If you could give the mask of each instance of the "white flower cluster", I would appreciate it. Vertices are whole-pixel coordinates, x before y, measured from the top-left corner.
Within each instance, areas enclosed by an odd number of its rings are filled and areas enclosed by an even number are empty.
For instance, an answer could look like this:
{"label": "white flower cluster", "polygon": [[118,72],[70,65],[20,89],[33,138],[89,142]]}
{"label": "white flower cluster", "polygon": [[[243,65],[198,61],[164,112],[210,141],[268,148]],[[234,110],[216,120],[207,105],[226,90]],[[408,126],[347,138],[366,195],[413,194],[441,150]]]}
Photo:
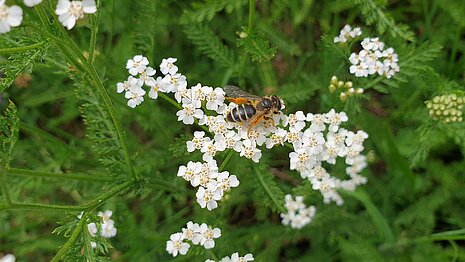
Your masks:
{"label": "white flower cluster", "polygon": [[282,225],[289,225],[295,229],[300,229],[311,222],[316,212],[316,208],[313,206],[306,207],[302,200],[304,200],[303,196],[296,196],[295,201],[289,193],[285,197],[285,208],[287,209],[287,213],[281,213],[280,215],[282,219]]}
{"label": "white flower cluster", "polygon": [[235,175],[229,175],[229,171],[218,172],[218,168],[215,160],[203,163],[199,162],[188,162],[187,166],[180,166],[178,170],[178,176],[183,178],[187,181],[190,182],[193,187],[198,187],[198,190],[196,194],[197,200],[201,207],[210,210],[217,208],[218,205],[216,201],[219,201],[232,187],[236,187],[239,185],[239,181]]}
{"label": "white flower cluster", "polygon": [[150,88],[148,96],[153,99],[158,99],[158,92],[165,92],[163,93],[175,92],[179,89],[186,89],[187,86],[186,77],[177,73],[178,67],[173,64],[178,60],[174,58],[163,59],[163,60],[160,66],[160,70],[164,75],[164,77],[158,77],[155,79],[156,70],[149,66],[149,62],[147,58],[141,55],[137,55],[128,60],[126,64],[126,68],[130,75],[126,81],[117,83],[117,92],[120,93],[125,92],[125,96],[128,100],[127,105],[133,108],[141,104],[144,100],[144,96],[146,92],[142,87],[145,85]]}
{"label": "white flower cluster", "polygon": [[[77,20],[83,18],[85,14],[94,14],[97,10],[95,0],[84,0],[80,1],[74,0],[75,1],[65,0],[59,0],[55,10],[56,15],[58,15],[58,19],[68,30],[72,29],[75,25]],[[6,0],[0,0],[0,33],[5,33],[10,31],[12,27],[16,27],[20,25],[22,21],[23,15],[23,11],[20,6],[15,5],[9,6],[5,5]],[[24,0],[24,4],[29,7],[32,7],[41,3],[43,0]]]}
{"label": "white flower cluster", "polygon": [[[272,119],[263,120],[251,129],[247,124],[227,122],[226,117],[229,111],[238,106],[233,103],[225,104],[225,93],[222,88],[215,88],[198,84],[188,89],[186,77],[178,73],[178,67],[173,64],[178,60],[174,58],[163,59],[159,69],[164,76],[154,79],[155,70],[149,66],[148,59],[139,54],[128,61],[126,67],[131,75],[125,82],[117,84],[117,92],[121,93],[125,90],[129,107],[135,107],[141,103],[146,92],[141,88],[144,84],[151,87],[150,98],[157,98],[157,91],[173,93],[177,102],[181,104],[182,109],[177,112],[178,120],[190,125],[197,121],[197,124],[207,126],[213,137],[208,137],[204,131],[196,131],[192,140],[186,142],[188,153],[197,150],[203,153],[203,163],[191,162],[179,168],[178,175],[191,183],[195,187],[199,187],[196,195],[198,203],[204,208],[211,210],[217,207],[217,203],[230,188],[238,186],[239,182],[235,176],[230,176],[228,172],[219,172],[215,159],[216,154],[227,149],[231,149],[237,152],[241,156],[258,163],[263,153],[258,147],[265,146],[268,150],[277,145],[292,144],[295,152],[290,153],[290,168],[299,171],[303,177],[311,181],[314,189],[322,192],[325,202],[332,200],[341,205],[342,200],[335,190],[342,188],[354,188],[358,185],[365,183],[365,179],[357,174],[366,166],[366,158],[359,153],[363,150],[363,140],[368,137],[365,132],[361,131],[354,133],[343,128],[339,129],[340,124],[348,120],[345,113],[336,113],[334,109],[325,114],[310,114],[306,115],[301,111],[295,113],[288,116],[281,113],[272,115]],[[346,158],[347,172],[352,179],[346,181],[342,181],[329,175],[322,165],[323,161],[334,165],[337,157]],[[305,130],[306,123],[310,123],[309,127]]]}
{"label": "white flower cluster", "polygon": [[349,68],[350,73],[355,75],[357,77],[366,77],[369,75],[377,74],[387,76],[385,77],[390,78],[400,71],[399,65],[397,64],[398,60],[398,55],[394,51],[392,47],[385,49],[384,50],[385,44],[378,39],[380,38],[365,38],[361,43],[363,48],[358,54],[352,53],[349,58],[350,63],[353,64]]}
{"label": "white flower cluster", "polygon": [[334,43],[345,43],[356,37],[361,35],[362,33],[361,28],[357,27],[353,28],[349,25],[345,25],[341,30],[339,36],[334,37]]}
{"label": "white flower cluster", "polygon": [[[242,257],[241,256],[240,257],[238,252],[234,252],[230,257],[228,256],[222,258],[219,262],[243,262],[254,261],[254,259],[253,255],[249,253]],[[204,262],[215,262],[215,260],[208,259]]]}
{"label": "white flower cluster", "polygon": [[[107,210],[104,212],[98,212],[98,216],[102,218],[102,222],[99,222],[100,226],[100,235],[104,238],[112,238],[112,237],[116,236],[117,230],[114,225],[114,220],[110,219],[113,213],[111,210]],[[99,231],[96,223],[92,222],[87,225],[88,232],[89,232],[92,237],[96,237],[98,232]],[[93,248],[97,246],[95,242],[91,242],[92,249]]]}
{"label": "white flower cluster", "polygon": [[[366,156],[360,154],[364,150],[363,143],[368,136],[364,131],[357,131],[357,133],[338,127],[344,122],[348,121],[348,117],[344,112],[338,113],[332,108],[327,114],[310,114],[305,115],[301,110],[289,116],[289,125],[288,142],[293,143],[294,151],[289,154],[290,160],[290,169],[298,171],[303,179],[307,179],[311,182],[313,190],[319,190],[324,198],[324,202],[327,203],[333,201],[340,206],[343,202],[341,196],[337,193],[337,189],[354,190],[356,186],[366,183],[366,178],[358,174],[361,170],[367,166],[366,160]],[[338,157],[345,158],[345,164],[350,165],[346,168],[346,172],[350,179],[344,180],[331,176],[325,168],[323,163],[334,165]]]}
{"label": "white flower cluster", "polygon": [[206,249],[212,249],[215,245],[214,239],[221,237],[221,230],[218,228],[214,228],[204,223],[200,224],[189,221],[186,226],[186,228],[182,228],[182,232],[175,233],[170,236],[170,240],[167,241],[166,248],[167,252],[175,257],[179,254],[184,255],[187,253],[190,247],[190,244],[184,241],[189,241],[195,245],[202,245]]}
{"label": "white flower cluster", "polygon": [[16,257],[12,254],[6,254],[6,255],[0,258],[0,262],[14,262],[16,261]]}

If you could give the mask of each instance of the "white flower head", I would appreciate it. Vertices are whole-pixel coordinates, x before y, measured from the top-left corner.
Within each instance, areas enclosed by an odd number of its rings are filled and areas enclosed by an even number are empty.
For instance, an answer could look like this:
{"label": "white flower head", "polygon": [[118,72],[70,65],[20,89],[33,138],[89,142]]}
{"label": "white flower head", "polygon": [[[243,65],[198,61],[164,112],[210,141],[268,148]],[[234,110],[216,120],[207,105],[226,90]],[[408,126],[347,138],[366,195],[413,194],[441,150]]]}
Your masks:
{"label": "white flower head", "polygon": [[98,229],[95,223],[90,223],[87,225],[88,231],[89,232],[91,236],[95,237],[98,231]]}
{"label": "white flower head", "polygon": [[97,10],[96,4],[94,0],[73,1],[65,0],[59,0],[59,1],[56,7],[55,13],[59,16],[59,20],[68,30],[72,29],[75,25],[77,20],[83,18],[85,13],[90,14],[95,13]]}
{"label": "white flower head", "polygon": [[165,88],[166,92],[170,92],[174,93],[178,91],[178,89],[185,89],[187,86],[187,81],[185,76],[178,73],[172,75],[171,74],[167,74],[163,79],[162,81],[165,85]]}
{"label": "white flower head", "polygon": [[218,207],[218,205],[216,201],[221,199],[221,195],[217,192],[213,192],[210,190],[200,186],[196,194],[197,200],[197,201],[203,209],[205,207],[210,211]]}
{"label": "white flower head", "polygon": [[182,121],[184,124],[191,125],[194,123],[194,118],[201,119],[204,117],[204,113],[201,109],[195,108],[194,104],[185,104],[184,106],[183,104],[183,109],[177,112],[176,114],[178,117],[178,121]]}
{"label": "white flower head", "polygon": [[217,110],[221,107],[220,106],[224,105],[225,95],[225,93],[222,88],[215,88],[213,91],[213,88],[209,87],[204,87],[205,98],[207,102],[205,107],[209,110],[219,111]]}
{"label": "white flower head", "polygon": [[141,55],[137,55],[130,59],[128,60],[126,64],[126,69],[128,69],[129,73],[134,76],[141,73],[146,69],[149,62],[147,58]]}
{"label": "white flower head", "polygon": [[200,233],[202,237],[200,240],[200,244],[204,246],[206,249],[210,249],[214,247],[215,245],[214,239],[220,237],[221,235],[221,230],[218,228],[212,228],[203,222],[200,226]]}
{"label": "white flower head", "polygon": [[12,27],[16,27],[20,25],[22,21],[23,16],[23,12],[21,8],[19,6],[15,5],[9,6],[5,5],[5,0],[0,0],[0,33],[5,33],[10,31]]}
{"label": "white flower head", "polygon": [[132,88],[141,88],[144,82],[137,78],[132,77],[134,76],[129,76],[127,80],[121,83],[122,82],[117,83],[117,93],[122,93],[123,91],[127,92]]}
{"label": "white flower head", "polygon": [[139,77],[145,84],[145,85],[149,86],[153,86],[155,84],[155,80],[153,77],[154,74],[155,76],[156,70],[149,66],[146,69],[141,72]]}
{"label": "white flower head", "polygon": [[191,246],[187,243],[183,242],[184,238],[182,233],[175,233],[170,236],[170,239],[171,240],[167,241],[166,248],[167,252],[175,257],[179,254],[184,255],[186,254],[190,247]]}
{"label": "white flower head", "polygon": [[192,152],[196,150],[201,150],[203,147],[205,142],[210,141],[210,138],[206,137],[205,136],[205,132],[203,131],[195,131],[194,134],[194,136],[192,140],[186,142],[187,150],[188,152]]}
{"label": "white flower head", "polygon": [[198,244],[200,241],[200,227],[198,223],[194,223],[191,221],[189,221],[186,226],[188,227],[182,229],[183,237],[184,239],[189,240],[193,242],[193,244]]}
{"label": "white flower head", "polygon": [[0,258],[0,262],[14,262],[16,261],[16,257],[12,254],[6,254],[6,255]]}
{"label": "white flower head", "polygon": [[254,162],[258,163],[260,158],[261,158],[262,154],[260,149],[256,148],[256,142],[252,140],[248,139],[247,139],[243,141],[241,149],[240,156],[244,156],[249,159],[252,159]]}
{"label": "white flower head", "polygon": [[143,96],[146,94],[146,91],[140,87],[136,86],[131,86],[129,90],[125,93],[125,97],[130,100],[128,100],[127,105],[132,108],[134,108],[142,103],[144,100]]}
{"label": "white flower head", "polygon": [[43,1],[41,0],[24,0],[24,4],[29,7],[32,7],[41,3]]}
{"label": "white flower head", "polygon": [[157,77],[157,78],[150,86],[149,84],[150,90],[148,96],[153,99],[157,99],[158,97],[158,92],[165,92],[164,88],[164,84],[162,83],[162,79],[161,77]]}
{"label": "white flower head", "polygon": [[116,236],[117,230],[114,225],[114,221],[110,219],[106,221],[104,221],[101,225],[101,236],[105,238],[111,238],[115,236]]}
{"label": "white flower head", "polygon": [[330,124],[329,129],[332,132],[337,132],[341,123],[344,122],[348,121],[348,118],[345,112],[336,113],[334,109],[332,109],[327,113],[326,114],[326,122]]}
{"label": "white flower head", "polygon": [[177,73],[178,69],[179,68],[175,65],[173,64],[178,60],[175,58],[166,58],[168,59],[163,59],[161,64],[160,65],[160,71],[165,75],[169,74],[173,75]]}

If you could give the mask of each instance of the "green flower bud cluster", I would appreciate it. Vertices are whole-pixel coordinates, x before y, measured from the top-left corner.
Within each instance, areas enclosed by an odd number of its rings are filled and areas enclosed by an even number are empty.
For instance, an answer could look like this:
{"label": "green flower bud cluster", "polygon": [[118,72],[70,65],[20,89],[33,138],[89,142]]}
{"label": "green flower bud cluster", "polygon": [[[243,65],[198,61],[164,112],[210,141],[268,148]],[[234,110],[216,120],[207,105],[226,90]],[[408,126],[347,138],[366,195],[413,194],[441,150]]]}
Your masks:
{"label": "green flower bud cluster", "polygon": [[446,95],[436,96],[431,100],[425,101],[426,106],[429,111],[429,114],[432,119],[437,121],[441,121],[445,123],[456,122],[460,122],[463,120],[462,113],[463,105],[465,102],[465,97],[455,94],[448,94]]}
{"label": "green flower bud cluster", "polygon": [[353,83],[350,81],[345,82],[343,81],[339,81],[336,76],[333,76],[330,81],[329,90],[332,93],[339,89],[340,90],[342,90],[340,94],[339,93],[339,97],[341,101],[345,101],[349,96],[359,95],[363,93],[365,91],[361,88],[354,89],[353,87]]}

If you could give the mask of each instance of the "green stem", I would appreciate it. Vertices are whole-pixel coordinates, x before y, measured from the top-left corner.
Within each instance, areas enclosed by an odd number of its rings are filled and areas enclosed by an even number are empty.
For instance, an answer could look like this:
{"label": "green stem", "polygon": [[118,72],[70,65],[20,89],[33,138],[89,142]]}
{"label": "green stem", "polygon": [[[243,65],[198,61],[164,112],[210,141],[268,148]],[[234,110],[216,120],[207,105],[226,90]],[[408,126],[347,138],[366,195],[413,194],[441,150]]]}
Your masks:
{"label": "green stem", "polygon": [[386,250],[390,249],[403,247],[420,243],[438,241],[465,240],[465,229],[458,229],[460,230],[455,230],[437,233],[426,236],[416,238],[412,239],[402,239],[395,243],[386,243],[380,246],[379,249],[382,250]]}
{"label": "green stem", "polygon": [[25,46],[22,46],[10,48],[4,48],[0,49],[0,55],[17,53],[21,53],[27,51],[39,48],[45,45],[47,43],[44,41],[41,42]]}
{"label": "green stem", "polygon": [[111,178],[107,176],[97,175],[91,174],[91,175],[75,173],[59,173],[47,172],[32,170],[16,168],[10,168],[8,174],[9,175],[19,175],[38,177],[56,178],[63,179],[72,179],[84,181],[105,182],[111,182],[112,180]]}
{"label": "green stem", "polygon": [[90,211],[100,206],[107,200],[117,194],[128,188],[138,181],[131,180],[117,186],[105,193],[99,196],[87,204],[71,206],[73,205],[53,205],[37,203],[24,203],[14,202],[9,206],[0,206],[0,211],[3,210],[57,210],[76,211],[80,211],[85,210]]}
{"label": "green stem", "polygon": [[2,193],[6,202],[7,207],[8,206],[11,206],[12,204],[11,196],[10,195],[6,181],[6,168],[3,166],[1,166],[0,169],[0,184],[2,191]]}
{"label": "green stem", "polygon": [[159,92],[158,94],[160,98],[164,99],[166,101],[178,109],[182,110],[183,108],[179,103],[170,97],[163,93]]}
{"label": "green stem", "polygon": [[234,154],[234,150],[233,149],[229,149],[228,155],[226,157],[222,163],[219,168],[219,171],[223,171],[225,167],[233,155]]}
{"label": "green stem", "polygon": [[66,254],[68,251],[74,244],[78,238],[85,225],[87,218],[87,212],[83,212],[81,219],[73,233],[62,248],[56,254],[51,261],[52,262],[60,261]]}
{"label": "green stem", "polygon": [[361,189],[356,190],[358,191],[351,192],[347,191],[348,194],[354,197],[360,201],[365,207],[368,213],[371,218],[373,223],[379,232],[387,243],[394,243],[395,239],[393,234],[386,220],[381,213],[378,208],[374,205],[369,196],[366,192]]}
{"label": "green stem", "polygon": [[254,18],[255,12],[255,0],[249,0],[249,11],[248,24],[247,33],[250,34],[252,33],[253,27]]}
{"label": "green stem", "polygon": [[[97,12],[97,14],[92,16],[91,17],[91,33],[89,47],[89,52],[88,50],[89,55],[88,60],[90,64],[93,64],[94,60],[96,43],[97,36],[98,30],[100,28],[98,28],[100,17],[100,12]],[[97,2],[97,7],[99,4],[99,2]]]}

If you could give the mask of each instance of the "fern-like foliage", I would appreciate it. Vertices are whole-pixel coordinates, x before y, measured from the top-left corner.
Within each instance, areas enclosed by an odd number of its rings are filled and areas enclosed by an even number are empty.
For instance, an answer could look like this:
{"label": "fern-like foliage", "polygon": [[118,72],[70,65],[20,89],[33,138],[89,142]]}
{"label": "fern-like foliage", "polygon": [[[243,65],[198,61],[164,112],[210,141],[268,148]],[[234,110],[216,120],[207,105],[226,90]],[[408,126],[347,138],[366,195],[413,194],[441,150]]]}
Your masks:
{"label": "fern-like foliage", "polygon": [[75,80],[77,84],[76,91],[77,97],[84,101],[81,107],[81,113],[87,128],[87,136],[93,141],[93,148],[100,156],[100,162],[107,167],[108,167],[113,175],[120,174],[126,170],[124,155],[122,151],[122,147],[119,142],[117,132],[111,120],[110,114],[104,105],[100,97],[92,86],[91,82],[84,77],[78,76]]}
{"label": "fern-like foliage", "polygon": [[253,179],[254,180],[253,184],[255,185],[256,189],[254,192],[256,199],[263,201],[263,204],[273,210],[273,211],[282,213],[285,212],[284,205],[284,193],[273,178],[272,174],[267,170],[266,166],[262,165],[258,165],[253,167],[254,174]]}
{"label": "fern-like foliage", "polygon": [[264,62],[269,61],[275,56],[276,52],[276,47],[272,47],[267,39],[259,32],[254,31],[250,33],[245,37],[239,38],[237,41],[237,46],[243,48],[251,58],[252,61],[260,62]]}
{"label": "fern-like foliage", "polygon": [[0,138],[1,147],[0,156],[0,166],[7,167],[12,157],[12,150],[18,138],[19,126],[19,119],[17,115],[17,111],[16,107],[14,103],[10,101],[9,104],[4,113],[0,118],[0,129],[1,127]]}
{"label": "fern-like foliage", "polygon": [[314,80],[313,82],[311,77],[306,77],[301,80],[294,83],[285,84],[277,90],[276,94],[280,97],[286,102],[293,104],[297,104],[300,102],[308,100],[320,87],[314,83],[316,83]]}
{"label": "fern-like foliage", "polygon": [[181,18],[181,22],[185,24],[186,23],[199,23],[204,21],[213,19],[216,13],[220,12],[224,10],[228,13],[238,9],[244,5],[249,1],[246,0],[207,0],[202,3],[193,3],[193,10],[187,11],[184,12]]}
{"label": "fern-like foliage", "polygon": [[[403,50],[399,50],[402,52],[400,60],[399,65],[401,69],[399,73],[395,75],[393,79],[385,79],[383,83],[394,88],[398,88],[400,83],[406,83],[409,77],[413,77],[423,73],[423,74],[428,75],[426,72],[437,75],[433,69],[429,65],[430,62],[438,56],[441,50],[441,45],[434,43],[429,43],[427,42],[415,49],[411,48],[406,48]],[[394,79],[397,81],[391,81]]]}
{"label": "fern-like foliage", "polygon": [[5,77],[0,78],[0,92],[2,92],[13,83],[17,76],[26,72],[28,73],[32,72],[33,65],[37,62],[43,60],[46,54],[49,45],[46,40],[34,34],[30,34],[24,30],[19,30],[13,34],[3,35],[0,38],[0,54],[4,54],[8,55],[7,59],[0,62],[0,67]]}
{"label": "fern-like foliage", "polygon": [[363,15],[365,16],[367,25],[375,24],[378,33],[383,34],[387,32],[393,37],[400,37],[406,40],[413,42],[414,40],[414,36],[413,32],[409,29],[407,25],[400,24],[396,24],[393,18],[389,14],[384,12],[383,7],[377,5],[377,3],[373,0],[354,0],[354,3],[358,5]]}
{"label": "fern-like foliage", "polygon": [[184,30],[188,37],[201,52],[217,62],[224,67],[232,69],[237,67],[233,53],[227,46],[222,43],[221,39],[205,26],[200,24],[184,24]]}
{"label": "fern-like foliage", "polygon": [[155,27],[157,24],[157,17],[153,15],[156,13],[157,5],[160,4],[156,1],[146,0],[134,1],[134,3],[136,6],[136,10],[139,10],[136,19],[134,29],[134,33],[133,38],[136,44],[136,50],[148,57],[152,57],[155,44],[155,40],[157,36],[155,32]]}

